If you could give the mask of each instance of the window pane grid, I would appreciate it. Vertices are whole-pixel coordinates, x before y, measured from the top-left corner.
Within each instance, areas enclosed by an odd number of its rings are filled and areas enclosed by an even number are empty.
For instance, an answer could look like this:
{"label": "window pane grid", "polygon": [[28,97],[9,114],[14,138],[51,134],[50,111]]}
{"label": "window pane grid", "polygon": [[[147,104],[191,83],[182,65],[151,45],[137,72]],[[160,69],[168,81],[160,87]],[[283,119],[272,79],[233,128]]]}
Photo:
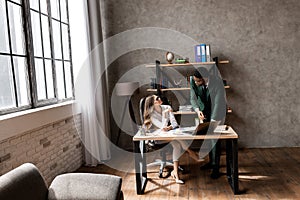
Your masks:
{"label": "window pane grid", "polygon": [[29,12],[31,13],[32,31],[33,46],[34,52],[34,56],[41,57],[43,57],[42,48],[41,33],[41,29],[40,14],[37,12],[33,11]]}
{"label": "window pane grid", "polygon": [[11,56],[15,56],[27,58],[27,55],[23,55],[10,53],[4,53],[0,52],[0,55],[6,55]]}
{"label": "window pane grid", "polygon": [[[69,48],[70,48],[69,41],[68,25],[67,14],[67,2],[62,0],[60,1],[55,0],[51,0],[51,2],[56,2],[52,5],[51,3],[51,11],[55,10],[53,11],[55,12],[51,13],[52,17],[52,21],[54,33],[54,35],[59,36],[54,38],[55,42],[54,42],[56,46],[55,47],[54,46],[56,55],[55,56],[55,61],[60,61],[60,60],[64,61],[71,60],[71,58]],[[60,90],[58,91],[59,95],[58,94],[59,99],[61,99],[63,94],[64,94],[64,98],[68,98],[70,95],[69,89],[68,88],[73,85],[73,78],[66,77],[67,75],[66,69],[65,62],[62,62],[62,66],[58,66],[62,68],[60,69],[56,69],[56,71],[60,71],[63,75],[60,79],[58,77],[57,82],[57,84],[64,85],[64,91]],[[64,21],[62,21],[62,18],[64,18]],[[57,63],[59,62],[54,62]]]}
{"label": "window pane grid", "polygon": [[51,14],[52,18],[55,19],[60,19],[59,5],[59,1],[57,0],[50,0]]}
{"label": "window pane grid", "polygon": [[[54,75],[53,80],[56,80],[56,84],[54,84],[54,82],[49,81],[49,77],[51,77],[51,73],[50,75],[51,70],[44,68],[44,72],[45,82],[44,86],[46,87],[46,99],[50,98],[49,94],[48,94],[51,89],[51,85],[56,85],[59,89],[56,89],[58,100],[61,100],[67,97],[67,91],[65,86],[67,85],[65,75],[64,62],[65,60],[71,62],[71,57],[67,54],[70,54],[68,49],[65,48],[62,43],[66,36],[63,35],[62,30],[62,24],[69,25],[65,22],[61,22],[60,17],[61,19],[60,9],[60,5],[59,1],[55,0],[51,0],[50,2],[49,13],[48,17],[49,15],[52,23],[48,25],[52,28],[53,44],[52,48],[54,49],[54,53],[51,54],[55,57],[53,57],[53,69],[61,68],[59,70],[55,70],[56,72],[58,71],[62,72],[59,74],[62,75],[59,79],[57,76],[59,75],[57,73]],[[68,59],[64,59],[64,53],[66,52]],[[46,13],[40,13],[41,17],[46,16],[45,14]],[[60,64],[56,67],[57,63],[62,63],[62,65]],[[46,58],[44,55],[43,59],[46,59],[47,55]],[[69,37],[69,33],[67,32],[68,35],[67,38]],[[55,2],[53,7],[52,3]],[[44,52],[46,51],[44,46]],[[72,79],[73,81],[73,76]]]}
{"label": "window pane grid", "polygon": [[11,57],[9,56],[4,56],[0,55],[0,84],[1,82],[0,93],[2,94],[6,94],[0,96],[0,102],[1,108],[6,109],[12,107],[16,107],[16,101],[15,88],[13,78],[13,72],[11,66]]}
{"label": "window pane grid", "polygon": [[[4,67],[11,72],[3,80],[10,84],[7,87],[10,96],[8,106],[4,106],[2,102],[6,96],[0,95],[0,114],[3,114],[39,106],[47,105],[73,99],[73,80],[69,30],[67,0],[0,0],[0,24],[3,27],[0,31],[0,57],[6,57],[7,63]],[[28,73],[28,63],[33,70],[31,74]],[[33,91],[29,91],[31,83]],[[2,95],[3,90],[3,86],[0,90]],[[25,14],[22,13],[24,8]]]}
{"label": "window pane grid", "polygon": [[30,100],[29,99],[29,93],[27,85],[29,85],[28,79],[26,78],[27,76],[27,72],[26,59],[23,57],[15,57],[17,56],[13,57],[14,63],[15,75],[16,83],[17,101],[18,106],[24,106],[29,105]]}
{"label": "window pane grid", "polygon": [[45,88],[46,88],[44,79],[45,81],[44,66],[43,59],[35,59],[35,71],[36,75],[37,91],[37,96],[38,100],[42,100],[47,98],[45,97],[47,97]]}
{"label": "window pane grid", "polygon": [[49,18],[44,16],[41,16],[42,28],[41,26],[42,30],[42,38],[43,50],[44,56],[45,58],[49,58],[53,57],[51,55],[51,49],[49,29]]}
{"label": "window pane grid", "polygon": [[45,72],[46,80],[45,78],[46,83],[47,91],[46,89],[47,93],[47,97],[48,99],[55,98],[54,84],[54,80],[53,80],[54,78],[52,65],[52,61],[50,60],[45,59],[44,61],[45,63]]}
{"label": "window pane grid", "polygon": [[12,53],[17,54],[25,55],[25,39],[22,24],[22,10],[20,5],[11,3],[9,2],[7,5],[8,14],[9,24],[9,29],[10,33],[9,34],[11,38],[11,47]]}
{"label": "window pane grid", "polygon": [[4,0],[0,0],[0,19],[4,19],[0,21],[0,27],[1,25],[0,34],[0,38],[4,38],[1,40],[0,41],[0,53],[9,53],[8,34],[7,13],[6,15],[6,4]]}
{"label": "window pane grid", "polygon": [[20,2],[20,1],[6,0],[7,2],[12,3],[17,5],[22,6]]}
{"label": "window pane grid", "polygon": [[25,38],[22,25],[23,23],[22,6],[19,1],[12,1],[0,0],[0,23],[1,27],[0,34],[0,47],[0,72],[1,70],[0,77],[1,84],[0,93],[0,114],[4,114],[8,113],[22,110],[30,108],[30,99],[28,95],[27,54],[25,50],[26,49]]}
{"label": "window pane grid", "polygon": [[64,70],[63,66],[63,62],[59,61],[57,61],[55,62],[56,70],[56,75],[57,85],[61,87],[57,87],[58,91],[58,99],[64,99],[66,96],[65,87]]}
{"label": "window pane grid", "polygon": [[47,5],[47,0],[39,0],[40,4],[40,12],[44,14],[48,14]]}
{"label": "window pane grid", "polygon": [[36,10],[34,11],[39,11],[40,10],[39,7],[39,0],[29,0],[30,8],[31,9]]}

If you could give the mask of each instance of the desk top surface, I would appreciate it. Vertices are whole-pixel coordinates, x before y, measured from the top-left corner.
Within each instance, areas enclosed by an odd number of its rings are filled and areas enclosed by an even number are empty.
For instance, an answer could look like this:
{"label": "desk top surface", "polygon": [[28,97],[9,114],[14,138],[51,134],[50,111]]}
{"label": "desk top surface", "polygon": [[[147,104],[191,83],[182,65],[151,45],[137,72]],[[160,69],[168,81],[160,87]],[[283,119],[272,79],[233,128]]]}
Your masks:
{"label": "desk top surface", "polygon": [[237,133],[234,131],[232,127],[228,126],[228,130],[223,129],[224,126],[218,126],[214,132],[209,134],[203,135],[193,135],[193,130],[197,127],[190,127],[180,128],[166,132],[164,131],[158,130],[151,133],[146,133],[146,135],[141,135],[140,131],[133,137],[133,141],[150,140],[194,140],[215,139],[237,139],[238,137]]}

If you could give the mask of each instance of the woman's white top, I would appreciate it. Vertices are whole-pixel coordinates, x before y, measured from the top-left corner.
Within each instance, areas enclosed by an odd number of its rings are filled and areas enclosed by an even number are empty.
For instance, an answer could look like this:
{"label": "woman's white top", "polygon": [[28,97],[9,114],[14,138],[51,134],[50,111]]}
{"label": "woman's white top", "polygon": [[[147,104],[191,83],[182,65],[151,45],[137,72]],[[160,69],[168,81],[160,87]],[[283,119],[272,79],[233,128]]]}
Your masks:
{"label": "woman's white top", "polygon": [[173,129],[179,126],[177,122],[172,111],[172,110],[171,106],[167,105],[160,105],[162,109],[162,113],[160,113],[154,110],[151,114],[151,118],[153,129],[154,127],[157,129],[161,129],[168,126],[169,121]]}

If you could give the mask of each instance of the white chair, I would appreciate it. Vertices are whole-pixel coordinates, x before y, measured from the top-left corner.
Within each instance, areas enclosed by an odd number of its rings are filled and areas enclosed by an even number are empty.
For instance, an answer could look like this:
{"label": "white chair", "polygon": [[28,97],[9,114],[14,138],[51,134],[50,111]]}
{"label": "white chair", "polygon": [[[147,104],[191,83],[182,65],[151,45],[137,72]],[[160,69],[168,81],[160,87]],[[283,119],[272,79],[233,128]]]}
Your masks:
{"label": "white chair", "polygon": [[[166,155],[169,150],[173,151],[171,147],[169,148],[165,146],[169,144],[170,143],[156,143],[156,141],[151,140],[147,140],[149,141],[146,141],[146,150],[147,152],[160,150],[160,153],[161,159],[155,159],[155,161],[151,163],[147,164],[147,166],[160,166],[159,173],[159,177],[162,178],[163,178],[163,171],[165,167],[169,166],[173,166],[173,162],[169,160],[166,159]],[[139,107],[141,123],[143,124],[144,120],[143,116],[144,112],[145,98],[143,98],[140,100]]]}

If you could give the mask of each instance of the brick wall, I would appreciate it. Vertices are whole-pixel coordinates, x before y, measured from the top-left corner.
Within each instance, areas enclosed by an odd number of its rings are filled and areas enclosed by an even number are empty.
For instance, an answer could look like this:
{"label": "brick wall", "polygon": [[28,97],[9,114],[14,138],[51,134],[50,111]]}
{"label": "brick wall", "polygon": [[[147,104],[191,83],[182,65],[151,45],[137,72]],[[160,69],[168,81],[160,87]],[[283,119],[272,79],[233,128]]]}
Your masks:
{"label": "brick wall", "polygon": [[61,121],[44,126],[39,128],[2,141],[0,141],[0,175],[1,175],[26,162],[30,162],[34,164],[39,168],[47,183],[49,185],[56,175],[63,173],[75,171],[77,169],[83,164],[83,147],[77,131],[81,132],[81,114],[74,117],[76,118],[71,117]]}

